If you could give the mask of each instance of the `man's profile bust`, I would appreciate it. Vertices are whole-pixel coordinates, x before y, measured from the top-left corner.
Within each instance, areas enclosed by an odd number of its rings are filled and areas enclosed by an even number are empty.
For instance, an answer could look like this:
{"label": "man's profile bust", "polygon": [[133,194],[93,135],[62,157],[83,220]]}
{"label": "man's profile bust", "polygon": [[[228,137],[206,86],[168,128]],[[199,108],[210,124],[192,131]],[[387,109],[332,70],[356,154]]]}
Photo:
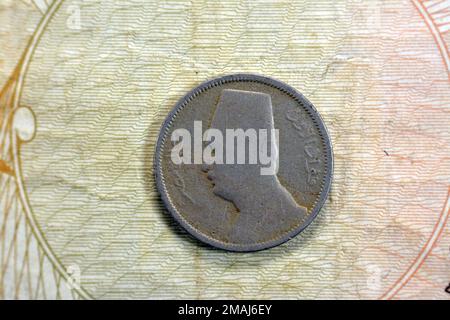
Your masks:
{"label": "man's profile bust", "polygon": [[[249,164],[247,160],[245,164],[214,164],[204,167],[208,174],[208,178],[212,181],[214,194],[233,203],[238,212],[230,231],[230,241],[249,242],[260,242],[259,235],[273,232],[274,238],[279,232],[284,231],[283,226],[293,226],[307,216],[307,208],[297,204],[293,197],[285,187],[280,183],[275,170],[270,174],[262,174],[264,167],[259,161],[255,164]],[[271,97],[267,94],[247,91],[224,89],[221,95],[210,127],[224,132],[228,129],[254,129],[260,131],[273,132],[274,126]],[[269,134],[267,141],[267,150],[272,150],[271,158],[278,161],[278,142],[275,136]],[[228,143],[224,145],[224,155],[231,151],[236,151],[236,140],[232,149]],[[245,157],[248,161],[251,147],[249,145]],[[263,228],[266,232],[260,232]]]}

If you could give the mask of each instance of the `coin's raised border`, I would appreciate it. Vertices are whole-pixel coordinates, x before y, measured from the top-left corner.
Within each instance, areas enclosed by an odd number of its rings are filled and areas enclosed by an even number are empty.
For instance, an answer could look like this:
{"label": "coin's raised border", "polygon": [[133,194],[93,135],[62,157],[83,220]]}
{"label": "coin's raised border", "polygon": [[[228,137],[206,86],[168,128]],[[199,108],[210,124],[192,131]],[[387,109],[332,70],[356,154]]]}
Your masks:
{"label": "coin's raised border", "polygon": [[[179,100],[175,107],[169,114],[161,127],[156,147],[154,162],[155,181],[163,202],[173,217],[192,235],[198,239],[210,245],[224,250],[246,252],[267,249],[281,244],[293,238],[301,232],[315,219],[325,202],[331,187],[333,168],[333,155],[331,141],[330,137],[322,119],[315,108],[302,94],[292,87],[275,79],[259,75],[242,73],[238,74],[227,75],[204,82],[192,90]],[[297,102],[301,105],[311,118],[319,133],[325,153],[325,173],[322,182],[320,195],[315,202],[306,220],[286,233],[273,239],[261,243],[245,244],[232,244],[223,242],[213,238],[201,232],[192,226],[179,212],[171,200],[166,188],[164,175],[162,169],[162,160],[166,138],[173,122],[181,110],[187,106],[195,97],[213,87],[231,82],[255,82],[267,85],[277,89],[293,98]]]}

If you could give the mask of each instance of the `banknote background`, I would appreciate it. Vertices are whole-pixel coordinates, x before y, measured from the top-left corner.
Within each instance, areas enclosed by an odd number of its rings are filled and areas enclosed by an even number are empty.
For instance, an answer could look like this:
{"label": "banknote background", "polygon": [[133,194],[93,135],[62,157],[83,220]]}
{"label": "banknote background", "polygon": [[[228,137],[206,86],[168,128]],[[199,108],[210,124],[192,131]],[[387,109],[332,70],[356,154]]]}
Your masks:
{"label": "banknote background", "polygon": [[[0,83],[3,89],[0,99],[1,136],[0,181],[0,297],[5,299],[24,298],[345,298],[396,299],[423,298],[450,299],[445,290],[450,281],[450,231],[448,226],[450,173],[450,82],[448,44],[450,40],[450,1],[223,1],[38,1],[0,1]],[[334,183],[328,203],[308,230],[282,246],[258,253],[238,254],[212,249],[193,240],[171,220],[156,194],[152,173],[153,151],[161,122],[177,100],[188,90],[208,78],[235,72],[251,72],[273,76],[297,88],[313,102],[323,117],[332,137],[335,159]]]}

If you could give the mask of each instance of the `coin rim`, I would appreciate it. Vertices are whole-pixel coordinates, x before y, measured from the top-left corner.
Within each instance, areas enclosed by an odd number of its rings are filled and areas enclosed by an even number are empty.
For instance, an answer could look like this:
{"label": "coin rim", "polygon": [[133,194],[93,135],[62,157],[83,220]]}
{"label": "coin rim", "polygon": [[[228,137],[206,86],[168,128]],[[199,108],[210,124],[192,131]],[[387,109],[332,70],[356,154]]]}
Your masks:
{"label": "coin rim", "polygon": [[[206,81],[197,86],[182,97],[168,115],[163,123],[159,132],[154,158],[154,172],[157,189],[165,206],[174,219],[190,234],[197,239],[207,244],[217,248],[229,251],[244,252],[252,252],[271,248],[282,244],[295,237],[310,225],[317,216],[326,201],[331,188],[334,164],[331,138],[322,118],[312,103],[307,99],[298,91],[292,87],[280,81],[273,78],[256,74],[246,73],[236,73],[215,78]],[[211,237],[197,229],[189,223],[172,203],[165,184],[162,166],[162,156],[164,148],[164,144],[171,126],[177,115],[191,101],[198,95],[216,86],[232,82],[255,82],[271,86],[289,95],[302,105],[305,110],[311,117],[318,130],[325,148],[326,169],[327,171],[322,182],[322,189],[308,217],[303,223],[278,237],[264,242],[248,244],[233,244],[224,242]]]}

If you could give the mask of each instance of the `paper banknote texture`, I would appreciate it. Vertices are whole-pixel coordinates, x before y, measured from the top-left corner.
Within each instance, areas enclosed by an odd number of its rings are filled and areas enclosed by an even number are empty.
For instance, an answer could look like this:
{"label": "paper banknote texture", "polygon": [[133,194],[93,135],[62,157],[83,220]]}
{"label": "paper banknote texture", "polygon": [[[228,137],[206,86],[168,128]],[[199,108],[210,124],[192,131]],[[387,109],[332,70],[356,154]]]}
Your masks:
{"label": "paper banknote texture", "polygon": [[[449,190],[450,186],[450,0],[342,1],[313,0],[309,1],[192,1],[0,0],[0,298],[13,299],[210,298],[287,298],[450,299],[446,290],[450,282]],[[207,79],[241,71],[276,77],[301,91],[317,107],[327,125],[333,142],[335,163],[333,187],[327,203],[311,226],[290,242],[267,251],[239,254],[213,249],[194,240],[173,221],[160,202],[152,175],[154,149],[160,126],[169,111],[186,92]]]}

